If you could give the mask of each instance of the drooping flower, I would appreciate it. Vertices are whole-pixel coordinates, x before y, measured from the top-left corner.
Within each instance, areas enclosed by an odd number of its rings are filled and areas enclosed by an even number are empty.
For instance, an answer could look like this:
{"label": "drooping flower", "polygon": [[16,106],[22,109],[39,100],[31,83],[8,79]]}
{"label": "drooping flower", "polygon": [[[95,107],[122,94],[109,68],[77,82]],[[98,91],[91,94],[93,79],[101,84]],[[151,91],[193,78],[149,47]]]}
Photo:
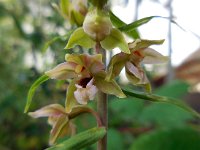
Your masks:
{"label": "drooping flower", "polygon": [[129,80],[133,85],[137,85],[144,86],[149,93],[151,90],[149,81],[144,71],[141,66],[141,64],[154,64],[163,63],[167,61],[168,57],[162,55],[156,51],[148,47],[152,45],[162,44],[165,40],[142,40],[138,39],[131,43],[129,43],[129,48],[131,52],[131,54],[120,53],[113,56],[110,62],[108,69],[108,74],[106,78],[108,81],[114,78],[120,74],[121,70],[125,67],[126,73],[126,75]]}
{"label": "drooping flower", "polygon": [[100,90],[108,94],[113,94],[119,97],[126,97],[123,93],[120,88],[114,80],[109,81],[105,81],[105,78],[106,74],[104,70],[104,66],[102,62],[102,55],[100,54],[95,55],[79,54],[67,54],[65,58],[66,58],[66,62],[63,63],[59,65],[53,69],[45,73],[48,76],[53,79],[57,79],[62,80],[72,79],[67,90],[66,105],[66,110],[71,112],[71,108],[75,105],[80,104],[82,105],[87,104],[88,100],[93,100],[98,90]]}
{"label": "drooping flower", "polygon": [[58,138],[63,137],[67,135],[74,135],[76,131],[75,125],[73,124],[72,119],[84,113],[91,113],[96,119],[99,126],[101,125],[101,122],[96,112],[91,109],[91,108],[84,106],[76,106],[72,108],[70,112],[67,112],[63,106],[59,104],[53,104],[46,106],[34,112],[30,112],[28,113],[31,117],[35,118],[44,117],[48,117],[48,122],[52,127],[51,131],[50,132],[49,144],[51,145],[55,143]]}

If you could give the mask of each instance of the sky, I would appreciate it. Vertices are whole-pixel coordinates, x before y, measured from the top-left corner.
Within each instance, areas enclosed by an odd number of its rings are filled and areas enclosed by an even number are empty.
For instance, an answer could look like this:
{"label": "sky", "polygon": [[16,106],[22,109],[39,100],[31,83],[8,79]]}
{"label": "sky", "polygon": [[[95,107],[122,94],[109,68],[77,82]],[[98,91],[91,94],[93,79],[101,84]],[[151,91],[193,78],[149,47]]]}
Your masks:
{"label": "sky", "polygon": [[[200,16],[199,18],[200,10],[199,8],[200,4],[200,0],[173,0],[172,4],[173,12],[174,19],[173,20],[177,22],[184,30],[183,30],[176,25],[172,23],[172,64],[177,67],[189,55],[200,47],[200,38],[199,38],[192,33],[194,33],[200,37]],[[155,40],[158,39],[165,39],[165,43],[161,46],[155,46],[151,47],[155,49],[164,55],[168,55],[168,29],[169,21],[165,19],[156,18],[151,20],[150,22],[140,27],[139,26],[139,30],[143,39]],[[155,2],[152,0],[143,0],[138,9],[138,20],[144,17],[153,16],[160,16],[167,17],[169,16],[169,12],[165,5],[167,2],[167,0],[159,0],[159,3]],[[127,6],[120,4],[120,0],[116,0],[112,8],[113,12],[125,22],[130,23],[133,21],[135,13],[135,0],[130,0]]]}

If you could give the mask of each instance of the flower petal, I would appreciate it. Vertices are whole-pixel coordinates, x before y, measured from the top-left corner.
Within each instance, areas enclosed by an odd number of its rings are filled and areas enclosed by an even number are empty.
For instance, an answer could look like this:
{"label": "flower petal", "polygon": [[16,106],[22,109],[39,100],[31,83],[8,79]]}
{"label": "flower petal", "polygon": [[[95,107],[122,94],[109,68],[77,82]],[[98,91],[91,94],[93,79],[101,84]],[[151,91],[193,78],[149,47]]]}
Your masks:
{"label": "flower petal", "polygon": [[77,102],[74,96],[74,92],[76,91],[75,80],[72,80],[69,85],[67,91],[66,95],[65,108],[67,113],[70,113],[72,109],[76,104],[77,106]]}
{"label": "flower petal", "polygon": [[147,92],[151,93],[151,86],[149,81],[145,73],[141,68],[137,67],[133,64],[131,62],[127,62],[125,67],[126,71],[126,75],[128,79],[133,85],[142,86]]}
{"label": "flower petal", "polygon": [[129,59],[129,55],[128,55],[124,53],[121,53],[117,54],[112,57],[110,62],[108,66],[108,73],[106,77],[106,80],[110,81],[111,80],[115,78],[115,77],[119,75],[122,69],[125,65],[126,61]]}
{"label": "flower petal", "polygon": [[35,118],[42,117],[57,116],[59,116],[63,114],[65,114],[65,110],[64,107],[58,104],[53,104],[46,106],[34,112],[27,113],[32,117]]}
{"label": "flower petal", "polygon": [[68,124],[69,120],[67,116],[66,115],[63,115],[59,116],[57,120],[53,126],[50,134],[50,138],[49,143],[50,145],[54,144],[57,138],[61,135],[62,131],[64,128],[69,126]]}
{"label": "flower petal", "polygon": [[144,58],[142,61],[142,63],[147,64],[153,64],[164,63],[168,61],[168,57],[166,56],[164,56],[158,52],[153,49],[149,48],[147,48],[142,51],[142,52],[145,57]]}
{"label": "flower petal", "polygon": [[76,65],[75,63],[63,62],[65,63],[60,64],[53,69],[49,71],[45,72],[46,75],[53,79],[57,79],[64,80],[70,78],[74,78],[76,75],[76,73],[74,72]]}
{"label": "flower petal", "polygon": [[83,105],[87,104],[88,100],[92,100],[94,99],[96,94],[98,91],[97,87],[93,85],[94,79],[91,79],[89,83],[88,83],[84,89],[82,86],[78,85],[76,85],[77,89],[74,93],[75,99],[76,97],[77,102]]}
{"label": "flower petal", "polygon": [[102,55],[100,54],[93,55],[81,54],[67,54],[65,58],[67,62],[72,62],[78,65],[82,66],[86,69],[93,74],[95,74],[95,73],[100,71],[104,69],[104,66],[102,62]]}
{"label": "flower petal", "polygon": [[165,41],[163,40],[146,40],[138,39],[133,42],[128,44],[129,45],[129,49],[133,51],[141,49],[144,49],[152,45],[159,45],[163,43]]}
{"label": "flower petal", "polygon": [[102,71],[102,72],[95,75],[94,78],[94,85],[96,85],[98,89],[105,93],[114,95],[120,98],[125,98],[126,96],[122,91],[118,84],[117,84],[115,80],[107,81],[105,80],[106,74],[106,73]]}

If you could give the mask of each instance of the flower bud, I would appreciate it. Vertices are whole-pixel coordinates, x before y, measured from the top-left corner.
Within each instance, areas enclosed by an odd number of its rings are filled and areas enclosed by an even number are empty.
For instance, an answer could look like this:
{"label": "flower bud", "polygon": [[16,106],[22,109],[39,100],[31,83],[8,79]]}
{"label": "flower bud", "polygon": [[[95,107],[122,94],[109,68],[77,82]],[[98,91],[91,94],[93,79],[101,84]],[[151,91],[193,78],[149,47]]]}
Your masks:
{"label": "flower bud", "polygon": [[85,33],[89,35],[93,40],[98,41],[102,41],[107,36],[110,34],[112,28],[112,24],[109,15],[108,16],[107,12],[101,10],[95,9],[93,10],[88,12],[85,19],[83,23],[83,28]]}

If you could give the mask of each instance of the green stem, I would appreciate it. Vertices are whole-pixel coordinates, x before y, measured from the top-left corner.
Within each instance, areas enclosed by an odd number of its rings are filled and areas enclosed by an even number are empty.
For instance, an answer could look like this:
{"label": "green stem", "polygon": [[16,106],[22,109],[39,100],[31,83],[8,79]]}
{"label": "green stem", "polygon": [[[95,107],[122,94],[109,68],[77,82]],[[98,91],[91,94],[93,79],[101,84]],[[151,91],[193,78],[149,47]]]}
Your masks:
{"label": "green stem", "polygon": [[[101,120],[102,124],[102,126],[104,126],[107,130],[108,126],[108,113],[107,98],[107,94],[106,94],[101,91],[98,92],[97,103],[97,111]],[[106,150],[107,148],[107,133],[102,139],[98,141],[97,146],[97,150]],[[97,52],[102,54],[103,58],[103,61],[106,66],[106,52],[105,50],[101,48],[100,43],[97,43],[96,46],[96,50]]]}

